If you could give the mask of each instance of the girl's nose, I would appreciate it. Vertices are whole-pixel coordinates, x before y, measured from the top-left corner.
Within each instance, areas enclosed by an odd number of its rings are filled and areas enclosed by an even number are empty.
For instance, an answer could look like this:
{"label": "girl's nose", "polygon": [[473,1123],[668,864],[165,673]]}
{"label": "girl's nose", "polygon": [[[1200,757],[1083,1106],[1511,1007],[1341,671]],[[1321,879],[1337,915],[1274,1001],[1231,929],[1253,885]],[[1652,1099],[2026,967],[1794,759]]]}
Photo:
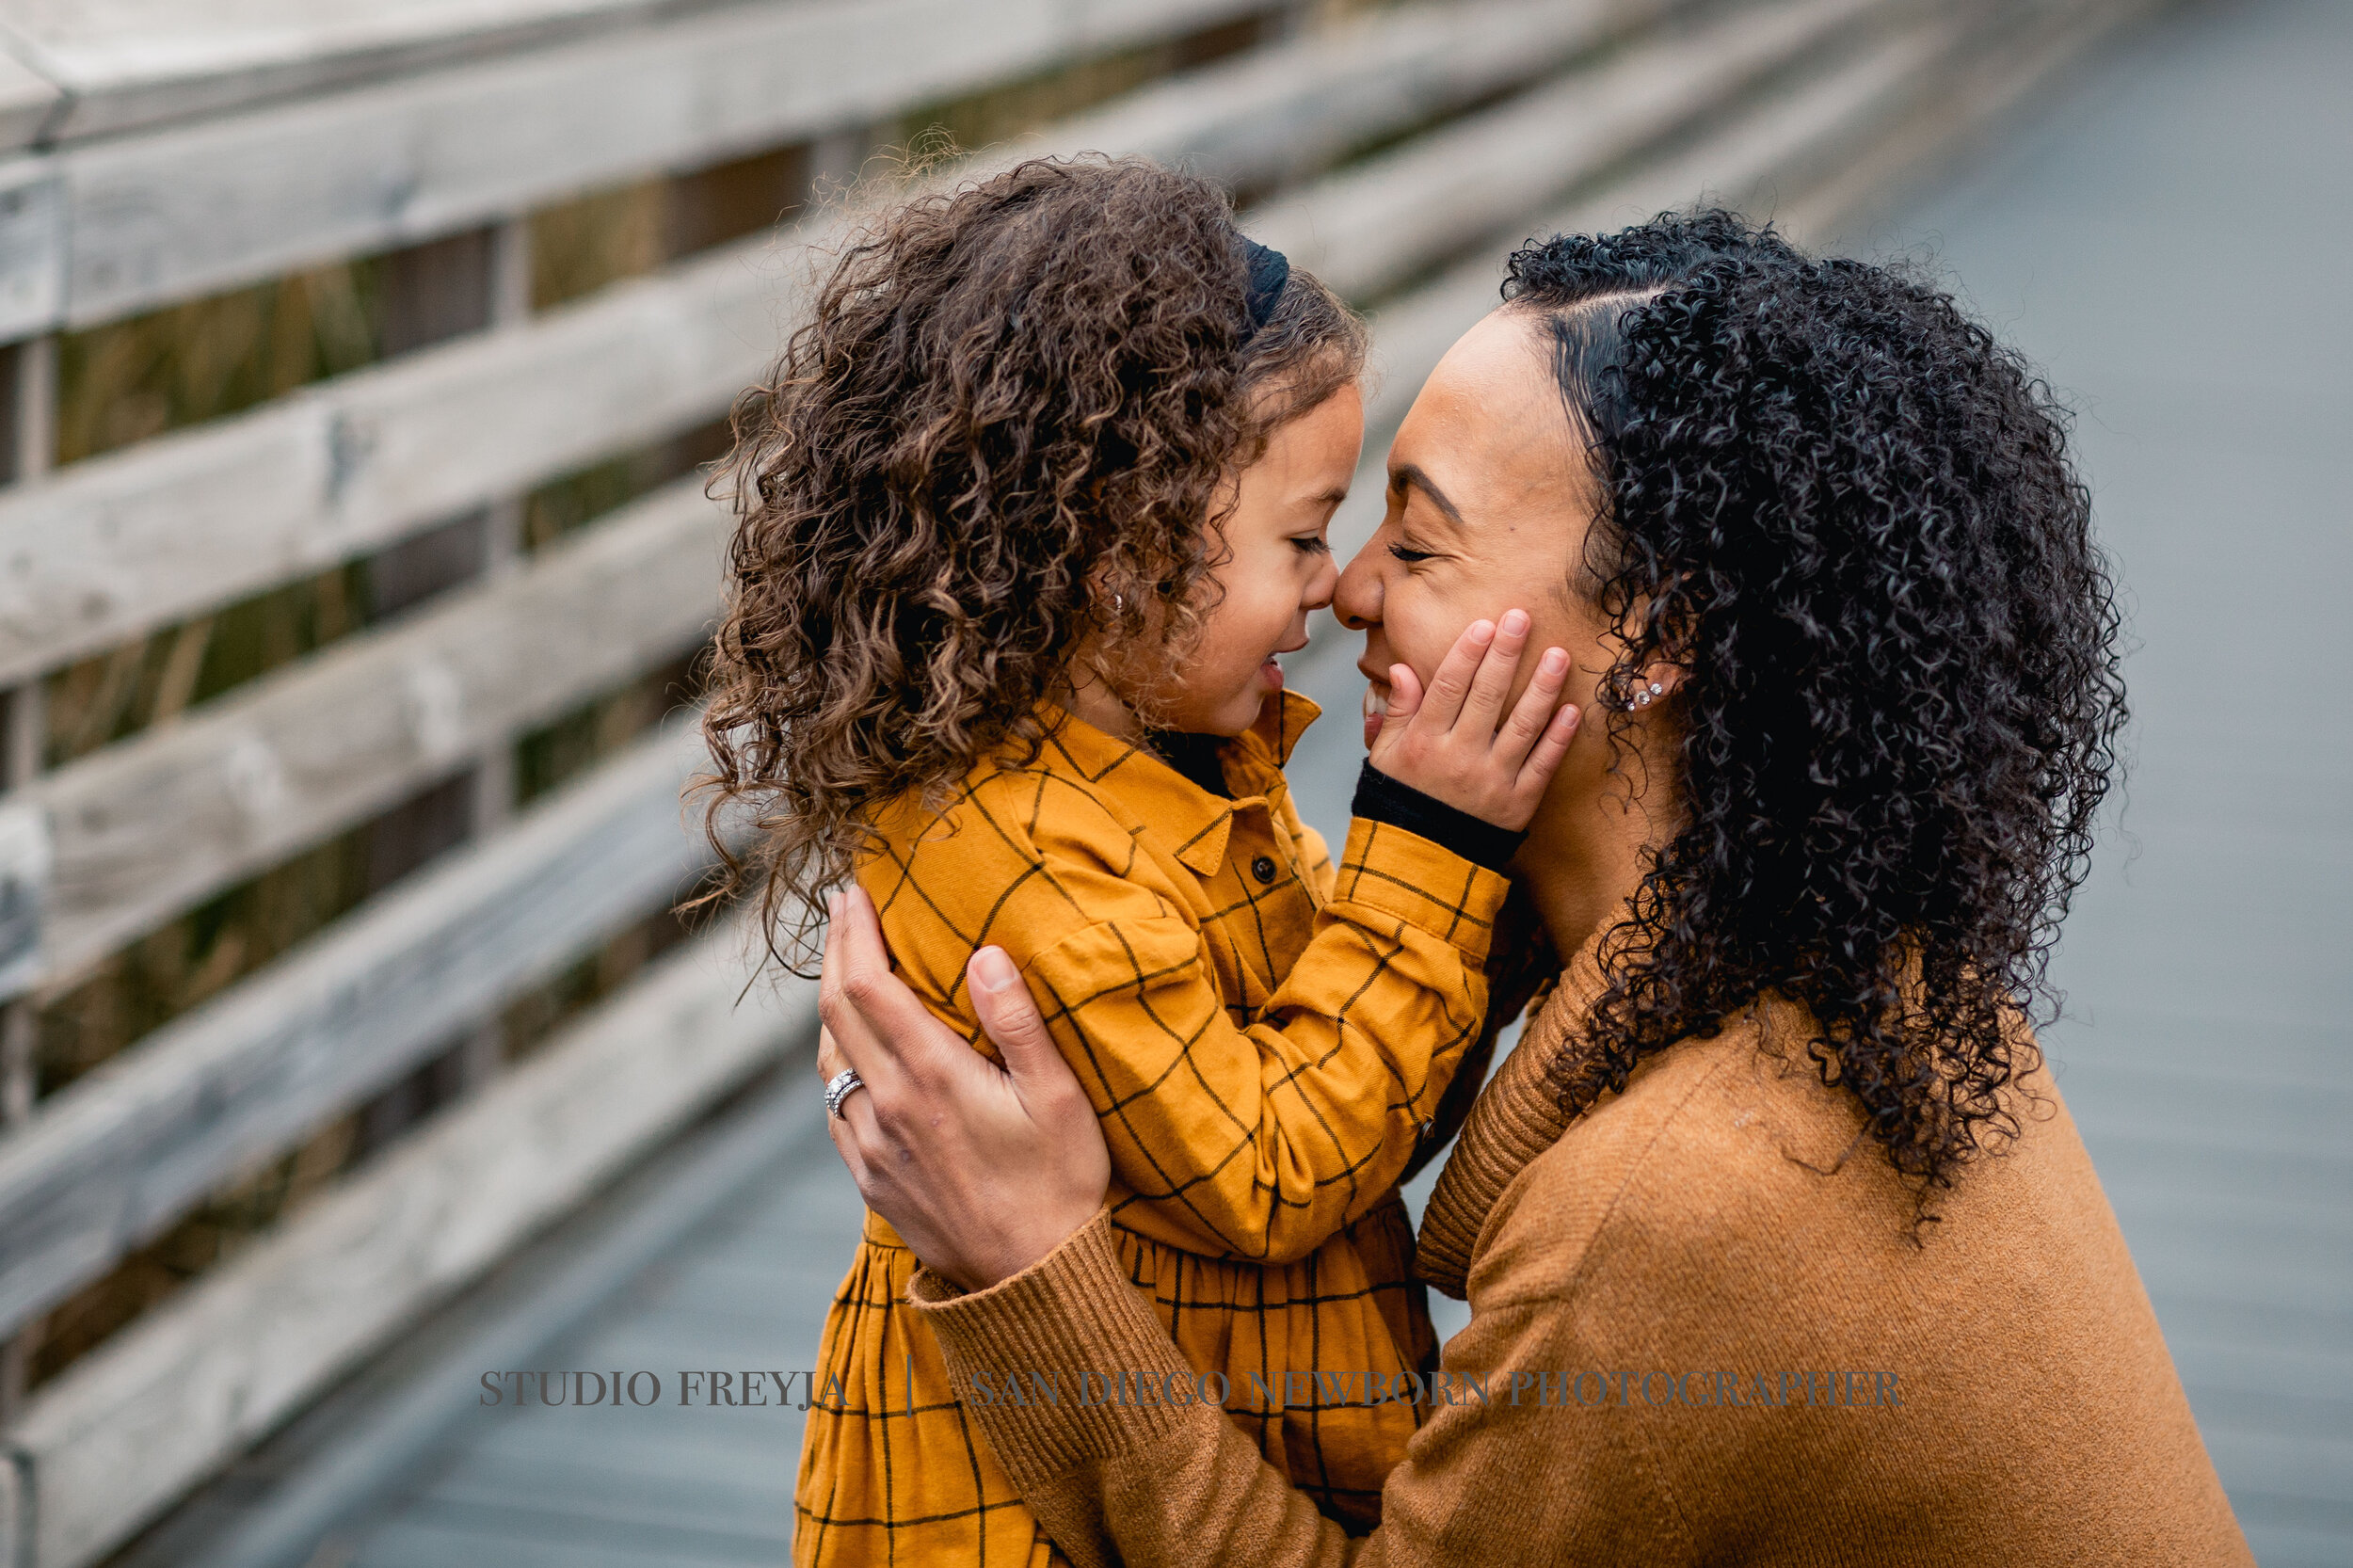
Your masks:
{"label": "girl's nose", "polygon": [[1340,575],[1337,567],[1328,559],[1308,584],[1302,600],[1304,608],[1309,611],[1320,610],[1333,604]]}

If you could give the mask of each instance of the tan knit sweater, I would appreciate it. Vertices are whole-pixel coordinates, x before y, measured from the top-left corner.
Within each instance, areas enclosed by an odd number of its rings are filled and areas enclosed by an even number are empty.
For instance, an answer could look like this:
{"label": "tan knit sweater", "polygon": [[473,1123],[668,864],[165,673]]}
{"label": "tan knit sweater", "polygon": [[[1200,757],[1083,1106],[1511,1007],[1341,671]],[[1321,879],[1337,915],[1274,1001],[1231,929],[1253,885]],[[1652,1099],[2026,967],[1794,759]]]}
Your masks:
{"label": "tan knit sweater", "polygon": [[1473,1315],[1423,1392],[1432,1410],[1385,1489],[1383,1525],[1351,1540],[1262,1461],[1250,1439],[1208,1403],[1143,1298],[1124,1277],[1101,1215],[1030,1270],[975,1295],[919,1271],[909,1293],[935,1329],[966,1406],[1032,1511],[1076,1562],[1305,1564],[1619,1563],[2163,1565],[2252,1562],[2203,1448],[2138,1277],[2073,1125],[2045,1074],[2010,1152],[1968,1167],[1918,1244],[1911,1200],[1845,1091],[1825,1088],[1802,1058],[1803,1015],[1776,1005],[1714,1039],[1688,1041],[1645,1063],[1627,1086],[1565,1127],[1543,1081],[1546,1057],[1571,1040],[1595,984],[1590,953],[1581,956],[1476,1105],[1425,1216],[1422,1270],[1441,1286],[1466,1281]]}

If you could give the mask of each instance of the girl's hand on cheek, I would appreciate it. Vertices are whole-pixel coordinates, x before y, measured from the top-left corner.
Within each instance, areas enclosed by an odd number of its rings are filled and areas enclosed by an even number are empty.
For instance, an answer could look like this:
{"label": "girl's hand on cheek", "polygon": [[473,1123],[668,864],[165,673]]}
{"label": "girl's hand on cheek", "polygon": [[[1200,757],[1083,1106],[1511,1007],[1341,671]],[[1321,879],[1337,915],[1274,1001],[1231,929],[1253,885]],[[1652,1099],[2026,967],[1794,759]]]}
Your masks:
{"label": "girl's hand on cheek", "polygon": [[1579,719],[1578,710],[1559,701],[1568,675],[1568,656],[1561,648],[1545,649],[1525,692],[1506,715],[1505,702],[1525,651],[1530,622],[1525,612],[1511,610],[1497,623],[1478,620],[1463,632],[1424,690],[1410,665],[1391,665],[1389,707],[1370,747],[1370,762],[1380,772],[1461,810],[1509,830],[1525,829],[1567,751]]}

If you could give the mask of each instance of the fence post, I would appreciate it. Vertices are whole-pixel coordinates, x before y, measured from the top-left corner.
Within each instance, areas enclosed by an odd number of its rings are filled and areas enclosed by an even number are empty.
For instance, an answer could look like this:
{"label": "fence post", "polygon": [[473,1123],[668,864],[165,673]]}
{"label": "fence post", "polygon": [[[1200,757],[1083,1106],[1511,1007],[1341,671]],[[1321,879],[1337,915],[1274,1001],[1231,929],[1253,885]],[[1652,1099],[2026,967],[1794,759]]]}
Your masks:
{"label": "fence post", "polygon": [[[14,344],[6,351],[6,420],[5,440],[6,480],[19,485],[39,476],[52,466],[56,442],[56,337],[45,336]],[[0,802],[13,804],[23,786],[40,771],[47,748],[43,678],[38,674],[0,694]],[[37,1088],[38,1010],[31,996],[21,994],[0,1004],[0,1138],[17,1129],[31,1118]],[[32,1353],[39,1340],[39,1319],[0,1343],[0,1429],[11,1423],[22,1405]],[[38,900],[38,886],[26,890]]]}
{"label": "fence post", "polygon": [[[533,262],[529,218],[515,215],[491,229],[488,288],[488,330],[507,330],[528,322],[533,307]],[[472,834],[477,839],[494,832],[512,815],[517,789],[514,737],[507,736],[483,750],[472,769]],[[491,578],[520,569],[525,552],[525,498],[512,495],[491,503],[485,518],[484,575]],[[449,1092],[458,1095],[469,1094],[496,1075],[504,1062],[504,1030],[494,1017],[470,1032],[451,1060]]]}
{"label": "fence post", "polygon": [[[383,342],[388,356],[470,332],[505,330],[528,320],[533,300],[529,220],[518,216],[395,254],[392,259]],[[456,841],[473,841],[492,832],[511,815],[515,788],[512,737],[502,737],[476,754],[444,796],[437,790],[415,805],[415,821],[386,824],[376,856],[388,881]],[[402,579],[377,609],[520,568],[523,551],[523,498],[502,497],[404,547],[422,557],[395,573]],[[469,1031],[428,1067],[385,1092],[362,1112],[362,1145],[375,1146],[397,1135],[435,1106],[471,1092],[496,1074],[504,1057],[502,1030],[494,1017]]]}

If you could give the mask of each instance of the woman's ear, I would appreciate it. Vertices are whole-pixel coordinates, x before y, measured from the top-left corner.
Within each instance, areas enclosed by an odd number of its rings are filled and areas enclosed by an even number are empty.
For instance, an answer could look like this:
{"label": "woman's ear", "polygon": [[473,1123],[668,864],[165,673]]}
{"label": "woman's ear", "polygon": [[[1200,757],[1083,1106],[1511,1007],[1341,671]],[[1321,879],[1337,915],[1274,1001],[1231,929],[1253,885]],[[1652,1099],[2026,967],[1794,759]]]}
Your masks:
{"label": "woman's ear", "polygon": [[1682,666],[1661,661],[1643,667],[1628,692],[1628,706],[1636,712],[1665,700],[1678,689],[1686,675]]}

